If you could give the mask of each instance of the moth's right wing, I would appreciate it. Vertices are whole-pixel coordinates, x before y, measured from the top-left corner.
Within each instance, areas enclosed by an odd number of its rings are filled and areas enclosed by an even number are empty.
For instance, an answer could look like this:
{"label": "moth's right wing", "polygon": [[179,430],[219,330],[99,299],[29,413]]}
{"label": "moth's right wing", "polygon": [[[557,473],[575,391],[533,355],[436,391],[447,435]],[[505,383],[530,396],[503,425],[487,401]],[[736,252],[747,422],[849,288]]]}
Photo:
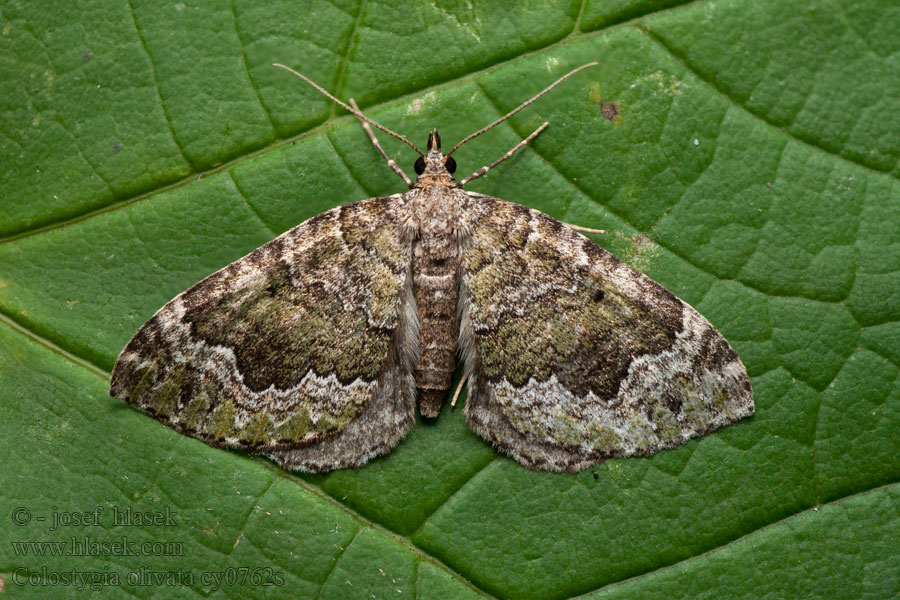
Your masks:
{"label": "moth's right wing", "polygon": [[313,472],[361,465],[373,456],[387,452],[402,439],[414,423],[414,383],[412,374],[417,335],[410,279],[410,245],[401,235],[403,199],[396,196],[369,199],[339,207],[310,219],[191,287],[168,303],[139,329],[118,358],[111,380],[110,395],[122,398],[177,430],[216,446],[239,448],[271,457],[285,467]]}
{"label": "moth's right wing", "polygon": [[469,427],[529,468],[574,472],[613,456],[648,455],[752,414],[754,408],[750,383],[743,365],[722,335],[701,314],[656,283],[547,214],[495,198],[471,194],[464,210],[470,229],[461,262],[461,348],[469,377],[469,393],[465,408]]}

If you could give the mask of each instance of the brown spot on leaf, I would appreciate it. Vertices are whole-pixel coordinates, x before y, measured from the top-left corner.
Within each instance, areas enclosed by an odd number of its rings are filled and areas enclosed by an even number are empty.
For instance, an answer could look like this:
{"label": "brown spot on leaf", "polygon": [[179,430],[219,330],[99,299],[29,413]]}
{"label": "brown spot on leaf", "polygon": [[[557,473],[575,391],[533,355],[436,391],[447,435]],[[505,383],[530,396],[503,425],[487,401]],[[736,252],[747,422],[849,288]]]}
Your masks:
{"label": "brown spot on leaf", "polygon": [[613,102],[603,102],[601,105],[601,113],[603,117],[610,121],[615,120],[619,115],[619,108],[617,103]]}

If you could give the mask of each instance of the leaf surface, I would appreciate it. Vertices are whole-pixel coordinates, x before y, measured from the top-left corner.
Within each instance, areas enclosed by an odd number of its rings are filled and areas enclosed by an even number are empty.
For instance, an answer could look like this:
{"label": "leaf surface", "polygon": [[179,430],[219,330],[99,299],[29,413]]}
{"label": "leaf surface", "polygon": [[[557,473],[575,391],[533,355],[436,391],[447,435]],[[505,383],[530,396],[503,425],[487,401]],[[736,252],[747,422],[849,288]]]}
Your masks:
{"label": "leaf surface", "polygon": [[[77,4],[9,1],[0,8],[0,460],[0,577],[17,598],[75,595],[80,587],[108,597],[361,598],[777,597],[888,598],[899,594],[900,474],[900,111],[900,10],[892,3],[627,0],[533,2],[511,10],[498,3],[439,2],[158,2],[93,0]],[[297,223],[336,205],[404,190],[350,116],[271,63],[289,64],[422,146],[432,126],[451,144],[493,120],[577,65],[600,62],[455,155],[461,176],[489,163],[547,120],[552,125],[519,154],[470,188],[542,210],[566,222],[611,231],[594,239],[695,306],[731,341],[752,376],[757,412],[748,420],[649,458],[615,459],[576,475],[531,472],[499,454],[465,427],[461,409],[446,407],[435,423],[420,423],[394,452],[358,470],[297,477],[265,459],[211,448],[175,432],[107,395],[108,373],[125,342],[166,300]],[[172,514],[172,524],[114,525],[114,512]],[[386,150],[408,172],[415,156],[403,145],[386,138]],[[112,552],[117,541],[137,553]]]}

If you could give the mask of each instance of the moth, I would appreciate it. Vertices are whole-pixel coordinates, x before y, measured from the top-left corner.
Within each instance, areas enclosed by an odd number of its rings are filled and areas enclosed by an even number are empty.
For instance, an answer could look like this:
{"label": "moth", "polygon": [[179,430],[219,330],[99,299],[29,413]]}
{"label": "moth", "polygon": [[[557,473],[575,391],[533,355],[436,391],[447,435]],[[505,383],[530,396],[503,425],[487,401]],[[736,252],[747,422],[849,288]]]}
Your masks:
{"label": "moth", "polygon": [[[443,152],[437,129],[429,133],[426,152],[344,103],[301,74],[280,64],[359,118],[374,147],[408,186],[407,192],[345,204],[311,218],[192,286],[165,305],[137,331],[118,357],[109,391],[181,432],[219,447],[238,448],[268,456],[287,469],[315,472],[358,466],[393,449],[415,423],[416,406],[424,418],[436,417],[449,390],[459,350],[468,387],[464,413],[470,428],[527,468],[574,472],[612,457],[651,454],[750,415],[754,410],[751,385],[739,357],[719,332],[693,308],[570,227],[537,210],[463,189],[511,156],[547,127],[546,122],[495,162],[456,182],[454,152],[463,144],[503,122],[582,69],[598,63],[590,63],[568,73],[517,108]],[[418,154],[413,182],[381,147],[370,125],[404,142]]]}

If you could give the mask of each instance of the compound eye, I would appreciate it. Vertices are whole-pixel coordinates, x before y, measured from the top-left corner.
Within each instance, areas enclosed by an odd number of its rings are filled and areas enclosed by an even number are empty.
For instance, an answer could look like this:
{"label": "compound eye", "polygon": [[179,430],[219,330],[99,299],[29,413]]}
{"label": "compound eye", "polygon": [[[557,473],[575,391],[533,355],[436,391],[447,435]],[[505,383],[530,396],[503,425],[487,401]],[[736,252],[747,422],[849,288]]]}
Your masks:
{"label": "compound eye", "polygon": [[420,156],[415,162],[414,167],[416,174],[420,175],[424,172],[425,168],[425,162],[424,157]]}
{"label": "compound eye", "polygon": [[456,169],[456,161],[451,157],[447,157],[445,161],[445,167],[449,173],[453,174]]}

